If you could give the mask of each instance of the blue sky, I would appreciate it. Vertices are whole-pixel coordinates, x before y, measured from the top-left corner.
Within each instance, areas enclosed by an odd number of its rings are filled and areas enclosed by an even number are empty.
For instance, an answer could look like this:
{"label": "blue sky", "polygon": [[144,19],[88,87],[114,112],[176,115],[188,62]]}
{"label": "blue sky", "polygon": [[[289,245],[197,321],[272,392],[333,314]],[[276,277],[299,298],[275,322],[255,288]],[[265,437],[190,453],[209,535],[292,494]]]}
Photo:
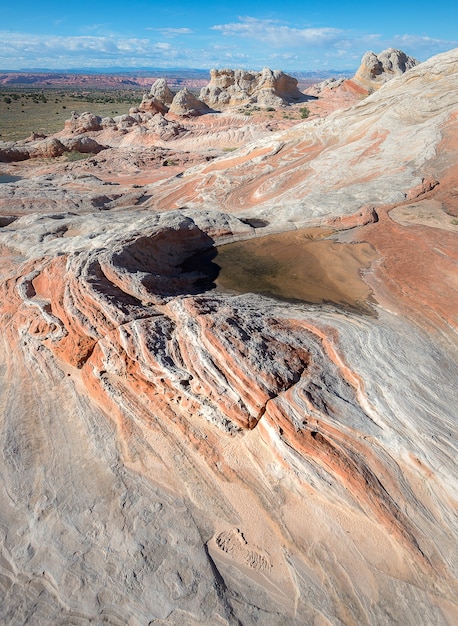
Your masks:
{"label": "blue sky", "polygon": [[380,2],[354,1],[280,0],[209,2],[153,2],[134,0],[119,3],[115,0],[78,0],[74,2],[41,0],[30,1],[2,2],[0,9],[0,69],[48,68],[57,69],[125,67],[133,70],[143,67],[168,68],[176,67],[205,69],[226,67],[258,70],[264,67],[287,70],[352,69],[357,67],[362,56],[368,49],[378,53],[388,47],[398,48],[422,61],[440,52],[458,47],[458,1],[450,0],[429,2],[424,9],[417,0],[384,0]]}

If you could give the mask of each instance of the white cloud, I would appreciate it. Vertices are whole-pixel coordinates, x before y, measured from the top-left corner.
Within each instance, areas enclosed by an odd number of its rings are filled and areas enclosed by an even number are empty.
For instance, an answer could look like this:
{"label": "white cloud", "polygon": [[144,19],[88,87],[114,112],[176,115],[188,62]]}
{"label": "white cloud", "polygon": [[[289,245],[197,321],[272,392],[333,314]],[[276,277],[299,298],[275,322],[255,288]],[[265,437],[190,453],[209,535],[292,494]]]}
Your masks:
{"label": "white cloud", "polygon": [[458,47],[458,40],[447,41],[429,37],[424,35],[406,34],[402,35],[396,35],[392,38],[393,46],[402,49],[409,48],[427,51],[428,54],[433,52],[431,51],[439,52]]}
{"label": "white cloud", "polygon": [[183,27],[184,28],[159,28],[147,27],[146,30],[155,31],[160,32],[163,36],[168,37],[172,37],[191,34],[194,32],[192,29]]}
{"label": "white cloud", "polygon": [[[422,61],[438,53],[458,46],[458,42],[436,39],[423,35],[410,34],[387,36],[380,33],[367,33],[330,27],[316,28],[309,27],[303,28],[292,27],[274,20],[266,20],[249,17],[239,17],[237,22],[216,25],[211,28],[230,40],[239,40],[238,45],[249,46],[248,41],[258,42],[258,50],[252,52],[256,57],[264,53],[265,65],[269,59],[282,58],[274,56],[273,51],[285,53],[285,63],[291,54],[290,64],[294,62],[294,55],[299,58],[298,65],[293,69],[309,68],[313,58],[313,66],[317,68],[320,53],[323,65],[335,61],[340,68],[356,67],[364,53],[370,50],[378,52],[390,47],[399,48]],[[264,45],[259,48],[259,42]]]}
{"label": "white cloud", "polygon": [[147,66],[162,64],[166,65],[169,60],[175,60],[180,57],[180,50],[175,50],[166,42],[155,42],[147,38],[135,38],[88,36],[42,36],[23,34],[14,34],[6,32],[0,32],[0,67],[11,69],[18,69],[26,67],[44,67],[52,69],[82,67],[108,67],[112,65],[135,66],[141,64]]}
{"label": "white cloud", "polygon": [[[35,67],[54,69],[126,67],[180,67],[208,69],[214,67],[229,67],[251,69],[260,69],[266,66],[276,69],[291,70],[330,68],[351,70],[357,67],[363,54],[369,50],[379,52],[389,47],[399,48],[422,61],[437,53],[456,47],[458,43],[440,40],[424,36],[405,34],[388,38],[380,34],[345,31],[333,28],[295,28],[270,20],[262,20],[246,17],[233,24],[212,26],[213,38],[200,39],[196,33],[191,34],[188,29],[166,29],[171,37],[166,37],[161,31],[144,37],[125,37],[118,35],[85,34],[78,36],[34,35],[0,31],[0,68],[10,70]],[[172,31],[186,35],[187,46],[176,43],[171,36]],[[161,40],[157,40],[160,32]]]}
{"label": "white cloud", "polygon": [[219,31],[225,36],[236,36],[259,40],[264,43],[278,47],[294,47],[302,45],[326,45],[335,42],[344,35],[344,31],[334,28],[329,27],[323,28],[304,28],[302,29],[290,27],[273,20],[265,20],[249,17],[238,18],[240,22],[213,26],[212,30]]}

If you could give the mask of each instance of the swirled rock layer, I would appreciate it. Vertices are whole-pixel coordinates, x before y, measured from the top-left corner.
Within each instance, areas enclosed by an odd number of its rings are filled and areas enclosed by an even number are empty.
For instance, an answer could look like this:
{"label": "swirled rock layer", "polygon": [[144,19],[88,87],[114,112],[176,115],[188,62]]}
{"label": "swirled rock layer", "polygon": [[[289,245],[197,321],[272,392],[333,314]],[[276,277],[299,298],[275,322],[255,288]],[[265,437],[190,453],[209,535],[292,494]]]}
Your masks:
{"label": "swirled rock layer", "polygon": [[[30,188],[22,180],[5,184],[0,225],[0,406],[0,621],[7,623],[135,624],[292,624],[455,624],[458,613],[456,492],[456,406],[458,302],[455,189],[457,180],[457,50],[428,61],[389,83],[360,104],[317,123],[312,120],[222,157],[135,189],[120,189],[116,200],[109,194],[94,211],[76,198],[86,189],[89,198],[109,186],[96,176],[103,167],[93,160],[94,177],[81,179],[55,174],[28,181],[42,191],[34,212]],[[280,301],[259,295],[226,293],[214,288],[214,266],[198,267],[189,258],[227,243],[305,226],[326,225],[336,242],[366,242],[371,263],[362,277],[371,289],[370,315],[333,306]],[[335,274],[346,281],[346,267],[335,264]],[[17,211],[12,203],[29,194]]]}

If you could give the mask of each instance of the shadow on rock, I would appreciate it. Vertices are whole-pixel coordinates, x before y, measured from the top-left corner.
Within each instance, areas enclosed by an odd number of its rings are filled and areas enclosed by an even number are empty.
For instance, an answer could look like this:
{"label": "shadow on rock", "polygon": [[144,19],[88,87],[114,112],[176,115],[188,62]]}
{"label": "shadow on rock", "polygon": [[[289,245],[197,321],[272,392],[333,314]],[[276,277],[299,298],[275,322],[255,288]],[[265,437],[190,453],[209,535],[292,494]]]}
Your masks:
{"label": "shadow on rock", "polygon": [[143,235],[130,242],[112,255],[103,271],[118,283],[127,292],[142,300],[157,296],[161,297],[200,293],[213,288],[219,269],[211,260],[216,254],[213,239],[203,231],[189,218],[184,218],[178,224],[164,227],[160,230],[149,235]]}

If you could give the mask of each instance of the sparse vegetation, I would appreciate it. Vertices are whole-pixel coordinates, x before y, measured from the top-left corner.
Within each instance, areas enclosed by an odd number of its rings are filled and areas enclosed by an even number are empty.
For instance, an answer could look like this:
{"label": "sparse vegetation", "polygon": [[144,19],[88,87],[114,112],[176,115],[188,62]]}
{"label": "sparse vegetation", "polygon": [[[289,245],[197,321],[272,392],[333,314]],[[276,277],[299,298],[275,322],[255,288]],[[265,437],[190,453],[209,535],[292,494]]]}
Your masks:
{"label": "sparse vegetation", "polygon": [[79,152],[77,151],[73,151],[71,152],[65,153],[66,160],[70,162],[73,162],[85,159],[89,157],[89,156],[93,156],[92,154]]}
{"label": "sparse vegetation", "polygon": [[127,113],[130,107],[140,103],[142,97],[143,89],[86,89],[77,91],[74,87],[66,89],[61,87],[57,88],[20,87],[2,86],[0,90],[0,133],[3,141],[14,141],[26,138],[33,132],[41,133],[46,135],[54,133],[62,129],[66,120],[70,118],[70,111],[82,112],[89,111],[102,117],[111,116],[116,112],[112,104],[116,103],[122,113]]}
{"label": "sparse vegetation", "polygon": [[455,226],[458,226],[458,219],[454,218],[456,219],[452,219],[451,222],[451,224]]}
{"label": "sparse vegetation", "polygon": [[300,110],[301,118],[304,119],[308,118],[310,114],[310,112],[308,108],[306,107],[302,107]]}

